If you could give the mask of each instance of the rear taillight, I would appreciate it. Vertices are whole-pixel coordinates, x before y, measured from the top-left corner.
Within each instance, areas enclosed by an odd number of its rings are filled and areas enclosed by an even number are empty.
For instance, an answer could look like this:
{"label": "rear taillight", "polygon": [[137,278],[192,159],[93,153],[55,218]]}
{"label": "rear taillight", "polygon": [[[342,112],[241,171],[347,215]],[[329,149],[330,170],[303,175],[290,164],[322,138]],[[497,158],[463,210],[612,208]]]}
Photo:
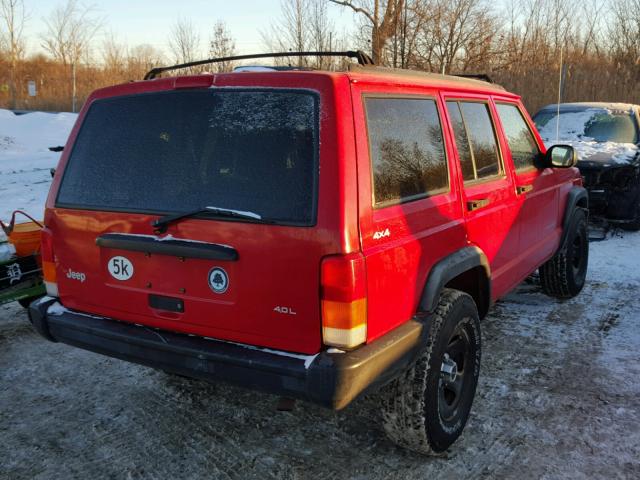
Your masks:
{"label": "rear taillight", "polygon": [[57,297],[58,293],[57,280],[55,264],[55,259],[53,249],[53,241],[52,232],[46,227],[42,229],[41,236],[41,252],[43,276],[44,282],[46,289],[47,295]]}
{"label": "rear taillight", "polygon": [[323,338],[323,343],[330,346],[349,349],[364,343],[366,339],[367,315],[366,280],[366,267],[365,258],[359,253],[346,255],[325,257],[322,262],[321,269],[321,303]]}

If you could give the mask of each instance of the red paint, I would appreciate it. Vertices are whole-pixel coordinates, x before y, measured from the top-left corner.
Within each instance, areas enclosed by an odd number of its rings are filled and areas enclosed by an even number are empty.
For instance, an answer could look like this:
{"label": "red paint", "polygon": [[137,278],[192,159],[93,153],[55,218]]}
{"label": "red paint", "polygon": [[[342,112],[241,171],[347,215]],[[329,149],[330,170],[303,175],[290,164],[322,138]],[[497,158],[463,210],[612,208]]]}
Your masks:
{"label": "red paint", "polygon": [[[495,99],[522,106],[519,97],[487,87],[452,81],[372,73],[275,72],[205,75],[136,82],[98,90],[87,101],[70,136],[47,201],[45,224],[51,234],[61,303],[71,309],[159,328],[295,352],[316,353],[321,349],[321,263],[328,255],[348,255],[359,260],[358,269],[344,285],[336,277],[326,284],[324,294],[367,298],[367,341],[372,341],[414,316],[429,271],[439,259],[468,245],[480,246],[490,260],[492,272],[492,300],[502,296],[553,254],[559,243],[563,208],[569,187],[580,180],[576,169],[532,171],[516,175],[494,106]],[[158,216],[60,209],[55,207],[55,200],[68,156],[87,110],[95,99],[179,88],[205,88],[258,86],[314,89],[321,95],[320,167],[317,224],[313,227],[291,227],[196,219],[190,219],[170,225],[167,233],[179,238],[231,245],[240,253],[238,262],[185,259],[98,248],[95,237],[110,232],[153,235],[150,222]],[[436,99],[442,123],[450,177],[450,192],[408,203],[373,209],[371,173],[363,99],[364,94],[411,95],[427,96]],[[444,102],[446,98],[475,98],[490,103],[506,170],[504,178],[467,187],[462,184],[453,135]],[[135,275],[125,283],[114,280],[107,271],[107,260],[121,254],[134,263]],[[183,298],[185,313],[162,312],[148,307],[148,293]],[[213,266],[224,267],[230,278],[228,290],[222,296],[211,292],[206,277]],[[470,213],[466,207],[468,201],[489,198],[490,206]],[[83,283],[65,275],[69,269],[87,275]],[[518,196],[516,186],[534,184],[534,191]],[[541,149],[545,149],[530,119],[526,115]],[[375,239],[373,234],[389,229],[389,234]]]}

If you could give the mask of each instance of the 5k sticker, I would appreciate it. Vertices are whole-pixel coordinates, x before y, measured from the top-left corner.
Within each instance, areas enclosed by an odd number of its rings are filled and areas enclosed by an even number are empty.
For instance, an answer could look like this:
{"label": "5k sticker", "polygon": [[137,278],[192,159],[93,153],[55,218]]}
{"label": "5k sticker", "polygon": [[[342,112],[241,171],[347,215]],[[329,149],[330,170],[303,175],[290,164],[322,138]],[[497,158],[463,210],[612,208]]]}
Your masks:
{"label": "5k sticker", "polygon": [[108,263],[108,269],[111,276],[118,280],[122,281],[130,279],[134,273],[134,268],[132,263],[126,257],[120,256],[115,256],[110,259]]}

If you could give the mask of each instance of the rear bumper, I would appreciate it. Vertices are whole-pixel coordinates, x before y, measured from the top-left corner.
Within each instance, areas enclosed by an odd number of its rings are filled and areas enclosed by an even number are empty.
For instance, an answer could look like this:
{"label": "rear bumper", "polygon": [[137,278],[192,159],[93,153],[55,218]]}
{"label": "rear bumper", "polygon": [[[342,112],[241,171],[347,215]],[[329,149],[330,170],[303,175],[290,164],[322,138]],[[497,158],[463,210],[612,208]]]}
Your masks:
{"label": "rear bumper", "polygon": [[411,320],[377,340],[350,352],[340,353],[322,352],[314,356],[295,355],[266,349],[158,330],[106,318],[91,316],[57,307],[49,311],[49,307],[58,301],[49,297],[44,297],[30,305],[29,317],[34,327],[43,337],[109,356],[207,381],[222,381],[265,392],[309,401],[333,409],[342,409],[361,394],[387,383],[408,368],[419,353],[428,329],[423,321]]}

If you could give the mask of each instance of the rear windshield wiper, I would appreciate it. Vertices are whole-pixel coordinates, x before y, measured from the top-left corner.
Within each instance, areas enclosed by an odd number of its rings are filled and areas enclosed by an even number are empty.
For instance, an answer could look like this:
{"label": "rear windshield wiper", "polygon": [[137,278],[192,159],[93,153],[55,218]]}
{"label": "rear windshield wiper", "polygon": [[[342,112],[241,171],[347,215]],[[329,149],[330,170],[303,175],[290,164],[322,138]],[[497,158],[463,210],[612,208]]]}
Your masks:
{"label": "rear windshield wiper", "polygon": [[202,214],[209,214],[213,216],[221,217],[245,219],[262,221],[262,217],[257,213],[246,211],[242,211],[208,206],[191,211],[167,215],[156,220],[151,223],[152,226],[157,233],[164,233],[167,229],[168,225],[175,222]]}

